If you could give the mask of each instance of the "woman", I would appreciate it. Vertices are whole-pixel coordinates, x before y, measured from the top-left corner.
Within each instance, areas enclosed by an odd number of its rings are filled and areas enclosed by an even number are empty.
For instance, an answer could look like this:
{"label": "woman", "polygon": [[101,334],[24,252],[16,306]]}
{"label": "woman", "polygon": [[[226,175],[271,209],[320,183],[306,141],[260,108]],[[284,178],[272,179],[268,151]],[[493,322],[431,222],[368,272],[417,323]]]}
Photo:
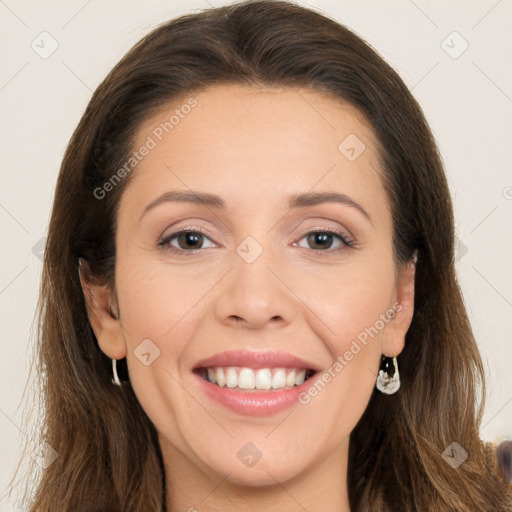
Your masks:
{"label": "woman", "polygon": [[41,292],[39,352],[45,410],[43,437],[46,448],[42,476],[30,505],[30,511],[282,510],[379,511],[509,511],[511,487],[499,479],[491,451],[478,437],[484,387],[482,365],[455,275],[453,214],[449,191],[437,147],[419,106],[394,70],[352,31],[317,13],[287,2],[258,1],[207,10],[162,24],[133,47],[96,90],[68,146],[59,175],[46,248]]}

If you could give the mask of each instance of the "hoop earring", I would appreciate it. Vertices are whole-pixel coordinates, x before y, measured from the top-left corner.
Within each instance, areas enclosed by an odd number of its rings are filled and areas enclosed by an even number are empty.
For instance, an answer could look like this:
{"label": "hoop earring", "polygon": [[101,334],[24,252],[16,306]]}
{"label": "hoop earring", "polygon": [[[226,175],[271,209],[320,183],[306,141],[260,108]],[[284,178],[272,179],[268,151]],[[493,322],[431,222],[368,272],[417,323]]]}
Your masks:
{"label": "hoop earring", "polygon": [[382,356],[382,360],[377,379],[376,384],[377,389],[381,392],[388,395],[396,393],[401,385],[397,361],[396,357],[390,358],[391,357]]}
{"label": "hoop earring", "polygon": [[117,361],[116,359],[112,359],[112,363],[113,375],[112,383],[120,387],[122,386],[121,382],[118,376],[117,369]]}

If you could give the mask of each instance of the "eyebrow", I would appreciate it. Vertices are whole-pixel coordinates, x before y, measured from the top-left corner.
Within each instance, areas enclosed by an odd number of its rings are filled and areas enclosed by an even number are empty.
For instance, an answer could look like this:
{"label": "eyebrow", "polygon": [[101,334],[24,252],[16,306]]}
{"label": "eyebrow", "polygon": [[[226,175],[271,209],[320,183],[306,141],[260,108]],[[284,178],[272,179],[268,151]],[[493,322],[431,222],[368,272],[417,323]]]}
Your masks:
{"label": "eyebrow", "polygon": [[[164,193],[146,206],[139,220],[150,210],[163,203],[172,202],[183,202],[203,205],[226,211],[227,207],[222,198],[214,194],[193,190],[177,190]],[[292,195],[288,198],[288,208],[293,209],[313,206],[325,203],[340,203],[355,208],[371,223],[371,218],[365,209],[358,203],[345,194],[332,192],[309,192]]]}

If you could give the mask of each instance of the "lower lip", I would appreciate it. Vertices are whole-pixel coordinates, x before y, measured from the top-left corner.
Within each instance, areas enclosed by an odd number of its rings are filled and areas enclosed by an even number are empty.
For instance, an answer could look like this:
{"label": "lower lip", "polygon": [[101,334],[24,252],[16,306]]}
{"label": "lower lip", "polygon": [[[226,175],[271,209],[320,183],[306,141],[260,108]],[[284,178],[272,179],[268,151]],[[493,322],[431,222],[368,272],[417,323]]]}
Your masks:
{"label": "lower lip", "polygon": [[302,384],[288,389],[269,391],[251,391],[245,392],[225,387],[221,387],[206,380],[199,375],[194,373],[195,377],[199,380],[199,384],[202,391],[210,398],[238,414],[249,416],[267,416],[284,410],[298,403],[298,398],[301,392],[305,391],[309,387],[311,379],[314,375]]}

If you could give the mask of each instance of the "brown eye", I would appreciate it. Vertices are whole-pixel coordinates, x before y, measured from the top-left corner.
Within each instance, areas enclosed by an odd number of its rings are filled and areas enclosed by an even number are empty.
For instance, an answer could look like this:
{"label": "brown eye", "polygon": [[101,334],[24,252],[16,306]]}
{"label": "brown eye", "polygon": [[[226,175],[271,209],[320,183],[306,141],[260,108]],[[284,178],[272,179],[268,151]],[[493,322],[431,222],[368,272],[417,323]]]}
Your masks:
{"label": "brown eye", "polygon": [[328,249],[332,246],[333,240],[332,242],[333,235],[328,233],[317,232],[307,236],[308,242],[312,249]]}
{"label": "brown eye", "polygon": [[334,247],[333,251],[341,248],[344,246],[352,246],[353,242],[349,239],[340,233],[328,230],[324,231],[312,231],[304,235],[301,240],[305,238],[307,241],[307,248],[314,250],[326,251],[327,249],[331,249],[336,240],[339,242],[338,246]]}
{"label": "brown eye", "polygon": [[[189,251],[204,248],[202,245],[205,240],[211,240],[200,231],[186,230],[181,230],[164,237],[159,243],[159,245],[169,247],[174,250],[181,251]],[[178,245],[177,246],[172,242],[176,241]]]}
{"label": "brown eye", "polygon": [[203,237],[201,234],[193,232],[184,232],[186,233],[181,233],[176,237],[178,244],[181,249],[199,249],[202,242]]}

